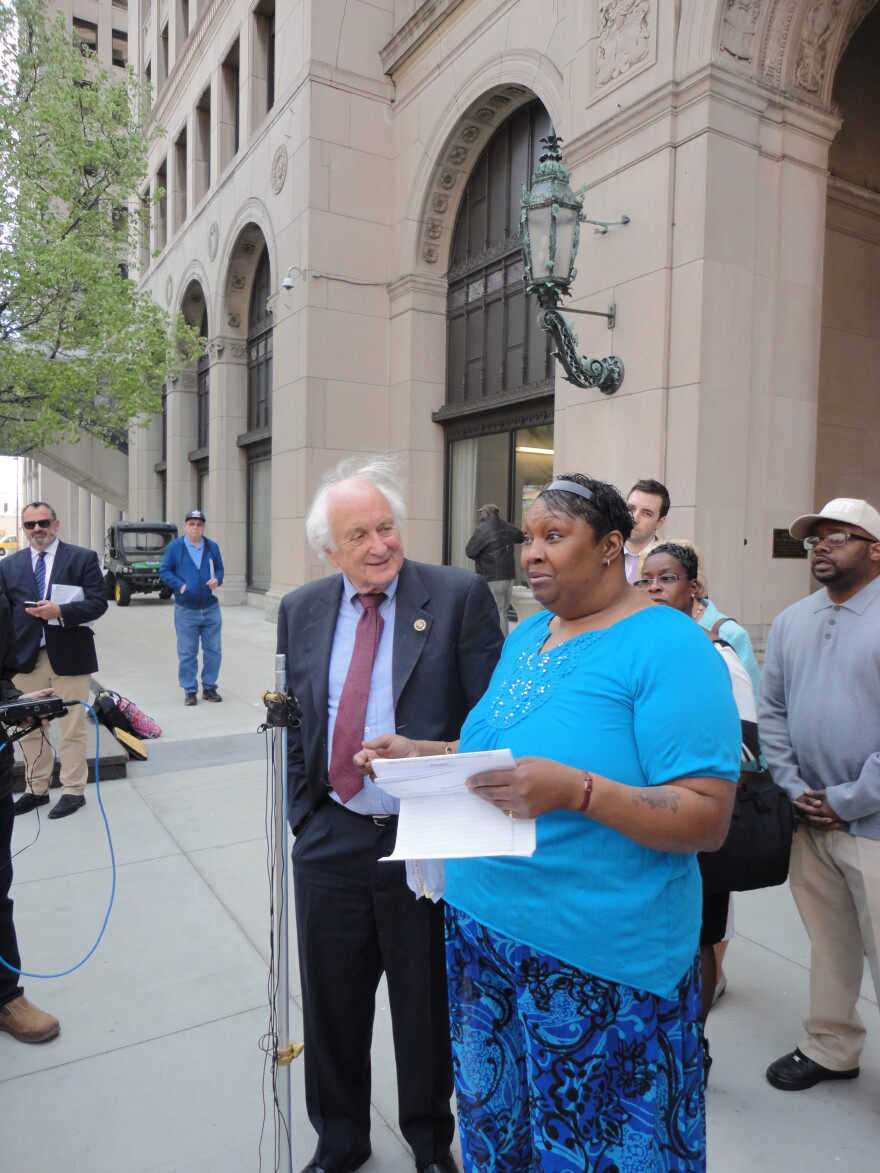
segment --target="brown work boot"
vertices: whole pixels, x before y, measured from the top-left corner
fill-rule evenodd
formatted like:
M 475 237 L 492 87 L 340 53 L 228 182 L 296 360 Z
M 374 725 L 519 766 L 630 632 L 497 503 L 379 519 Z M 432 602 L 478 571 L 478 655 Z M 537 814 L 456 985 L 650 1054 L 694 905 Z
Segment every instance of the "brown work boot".
M 26 996 L 22 995 L 0 1007 L 0 1030 L 6 1031 L 21 1042 L 30 1043 L 38 1043 L 47 1041 L 57 1036 L 60 1031 L 60 1025 L 57 1019 L 29 1002 Z

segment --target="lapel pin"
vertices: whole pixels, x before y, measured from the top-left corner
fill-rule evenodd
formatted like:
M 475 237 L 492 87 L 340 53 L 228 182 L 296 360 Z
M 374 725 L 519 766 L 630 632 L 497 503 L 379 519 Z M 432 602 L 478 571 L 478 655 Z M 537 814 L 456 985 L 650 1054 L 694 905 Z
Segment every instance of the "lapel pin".
M 418 619 L 414 621 L 414 629 L 419 632 L 424 631 L 427 626 L 427 622 L 423 619 Z

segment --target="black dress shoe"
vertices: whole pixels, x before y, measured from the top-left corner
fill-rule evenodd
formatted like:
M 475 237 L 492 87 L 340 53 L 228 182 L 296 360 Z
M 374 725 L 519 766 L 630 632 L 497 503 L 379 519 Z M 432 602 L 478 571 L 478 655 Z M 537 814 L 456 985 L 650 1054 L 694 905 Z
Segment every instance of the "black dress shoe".
M 451 1153 L 449 1153 L 435 1161 L 425 1163 L 416 1159 L 416 1170 L 420 1173 L 459 1173 L 458 1167 Z
M 184 702 L 186 706 L 196 706 L 198 698 L 196 692 L 186 692 L 185 695 Z
M 38 795 L 31 793 L 25 793 L 13 803 L 14 815 L 27 813 L 36 808 L 49 803 L 49 794 Z
M 216 688 L 205 688 L 202 695 L 205 700 L 213 702 L 222 702 L 222 697 L 219 693 Z
M 827 1080 L 845 1080 L 857 1078 L 860 1072 L 859 1067 L 840 1071 L 829 1069 L 817 1063 L 802 1053 L 798 1048 L 782 1057 L 769 1066 L 766 1072 L 766 1078 L 771 1085 L 780 1090 L 805 1090 Z
M 365 1151 L 349 1163 L 332 1169 L 328 1166 L 321 1165 L 316 1154 L 312 1159 L 303 1169 L 300 1173 L 353 1173 L 369 1160 L 372 1154 L 371 1147 L 368 1145 Z
M 84 796 L 62 795 L 48 815 L 48 819 L 57 819 L 65 817 L 74 813 L 86 804 L 86 800 Z

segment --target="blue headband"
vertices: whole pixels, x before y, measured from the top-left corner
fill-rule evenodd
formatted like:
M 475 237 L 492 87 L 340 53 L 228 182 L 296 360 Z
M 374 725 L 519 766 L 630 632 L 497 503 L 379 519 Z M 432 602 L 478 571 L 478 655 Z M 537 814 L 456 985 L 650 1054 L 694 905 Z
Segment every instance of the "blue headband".
M 589 501 L 593 501 L 596 495 L 590 490 L 574 482 L 566 480 L 554 480 L 542 491 L 545 492 L 556 490 L 572 493 L 580 496 Z

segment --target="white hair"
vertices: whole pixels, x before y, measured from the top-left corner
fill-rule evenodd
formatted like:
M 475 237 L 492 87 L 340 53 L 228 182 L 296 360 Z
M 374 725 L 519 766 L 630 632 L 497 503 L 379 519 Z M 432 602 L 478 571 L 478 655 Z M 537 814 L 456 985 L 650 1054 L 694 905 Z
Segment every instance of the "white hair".
M 406 513 L 401 472 L 402 459 L 395 454 L 348 457 L 329 470 L 322 479 L 306 518 L 306 536 L 311 546 L 323 561 L 327 561 L 326 550 L 335 551 L 329 520 L 329 500 L 332 493 L 342 485 L 351 482 L 359 482 L 368 484 L 379 490 L 389 502 L 397 528 L 402 529 L 406 519 Z

